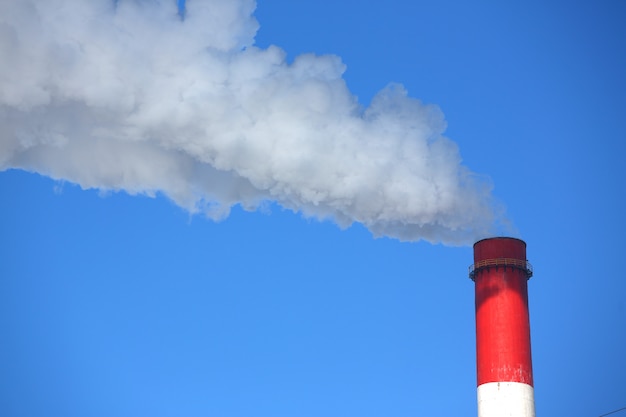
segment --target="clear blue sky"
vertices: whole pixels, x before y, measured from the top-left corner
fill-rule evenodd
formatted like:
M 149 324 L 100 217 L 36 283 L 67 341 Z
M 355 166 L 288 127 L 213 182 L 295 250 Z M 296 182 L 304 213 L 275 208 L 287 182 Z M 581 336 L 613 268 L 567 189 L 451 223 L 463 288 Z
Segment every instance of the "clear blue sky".
M 170 8 L 145 2 L 130 14 L 128 0 L 104 1 L 90 23 L 52 48 L 56 31 L 25 24 L 14 31 L 2 16 L 17 16 L 27 22 L 35 11 L 72 29 L 70 15 L 84 12 L 77 2 L 33 2 L 39 9 L 0 5 L 0 33 L 0 238 L 0 414 L 4 416 L 139 416 L 300 417 L 476 416 L 476 390 L 473 286 L 466 273 L 472 261 L 472 247 L 378 238 L 358 222 L 347 228 L 310 217 L 317 206 L 307 199 L 307 217 L 281 207 L 298 203 L 285 186 L 276 192 L 279 203 L 269 203 L 267 187 L 259 210 L 248 211 L 235 204 L 228 217 L 216 222 L 182 208 L 188 200 L 184 183 L 170 178 L 171 159 L 141 149 L 129 161 L 134 142 L 106 163 L 145 168 L 137 178 L 110 175 L 105 166 L 108 124 L 150 104 L 164 93 L 163 83 L 148 83 L 175 48 L 166 42 L 186 25 L 195 25 L 187 34 L 214 39 L 215 56 L 239 57 L 242 45 L 223 46 L 220 34 L 240 20 L 227 5 L 247 2 L 212 1 L 203 13 L 206 21 L 193 21 L 200 0 L 188 0 L 182 24 Z M 339 55 L 346 69 L 342 79 L 364 109 L 389 82 L 401 83 L 410 96 L 440 107 L 448 124 L 444 134 L 458 145 L 463 165 L 488 179 L 519 236 L 526 241 L 535 276 L 528 282 L 537 415 L 593 417 L 626 406 L 626 280 L 624 276 L 626 115 L 626 6 L 619 1 L 519 3 L 390 0 L 382 2 L 258 0 L 254 15 L 259 24 L 253 43 L 263 51 L 273 44 L 284 50 L 288 64 L 304 53 Z M 204 147 L 203 136 L 187 127 L 184 111 L 165 113 L 168 124 L 160 125 L 162 114 L 157 107 L 121 127 L 141 126 L 161 144 L 171 136 L 183 138 L 166 150 L 194 155 L 193 167 L 201 160 L 220 165 L 228 155 Z M 111 97 L 80 86 L 97 86 L 137 52 L 108 40 L 107 24 L 115 20 L 117 28 L 134 21 L 131 46 L 145 33 L 148 56 L 161 57 L 105 87 Z M 209 120 L 217 110 L 192 94 L 225 66 L 190 67 L 186 60 L 172 77 L 190 88 L 185 99 Z M 264 178 L 248 177 L 256 188 L 219 179 L 207 187 L 228 202 L 255 198 Z M 287 117 L 271 129 L 301 132 L 299 124 Z M 312 92 L 297 97 L 320 106 L 326 103 Z M 156 41 L 152 18 L 170 35 Z M 100 58 L 84 64 L 83 54 L 94 46 Z M 252 158 L 250 169 L 264 169 L 270 160 Z M 110 109 L 120 99 L 120 112 L 90 113 L 86 109 Z M 123 100 L 133 87 L 142 92 L 129 102 Z M 86 160 L 79 150 L 97 143 Z M 77 107 L 56 106 L 62 96 Z M 228 200 L 232 184 L 243 194 Z M 127 131 L 111 124 L 113 134 Z M 46 149 L 35 157 L 28 149 Z M 196 45 L 191 39 L 176 48 Z M 320 218 L 335 213 L 326 207 Z M 321 73 L 333 66 L 323 61 Z

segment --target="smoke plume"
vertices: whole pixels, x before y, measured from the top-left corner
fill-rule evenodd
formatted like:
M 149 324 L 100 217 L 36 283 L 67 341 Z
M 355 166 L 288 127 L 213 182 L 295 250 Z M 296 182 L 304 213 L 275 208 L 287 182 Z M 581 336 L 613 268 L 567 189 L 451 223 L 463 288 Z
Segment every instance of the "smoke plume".
M 489 183 L 463 166 L 457 145 L 442 135 L 447 125 L 439 108 L 409 97 L 401 85 L 391 85 L 379 92 L 367 107 L 360 105 L 341 77 L 346 68 L 338 56 L 305 54 L 288 63 L 284 51 L 274 46 L 264 49 L 253 46 L 258 24 L 253 15 L 255 0 L 221 0 L 189 1 L 185 10 L 174 0 L 25 0 L 0 2 L 0 170 L 18 168 L 97 189 L 149 195 L 163 194 L 192 213 L 201 212 L 215 220 L 224 219 L 235 204 L 251 210 L 268 201 L 310 217 L 333 220 L 343 227 L 359 221 L 375 234 L 406 240 L 423 240 L 463 245 L 490 234 L 497 217 Z

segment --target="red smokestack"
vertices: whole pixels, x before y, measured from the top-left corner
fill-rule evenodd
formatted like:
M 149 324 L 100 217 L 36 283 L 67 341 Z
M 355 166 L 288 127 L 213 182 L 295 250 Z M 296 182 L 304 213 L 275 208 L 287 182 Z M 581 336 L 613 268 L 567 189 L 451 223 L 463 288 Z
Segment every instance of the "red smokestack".
M 532 269 L 526 258 L 526 243 L 519 239 L 503 237 L 480 240 L 474 244 L 474 263 L 470 268 L 470 277 L 475 283 L 477 362 L 478 417 L 535 417 L 528 303 L 527 281 L 532 275 Z

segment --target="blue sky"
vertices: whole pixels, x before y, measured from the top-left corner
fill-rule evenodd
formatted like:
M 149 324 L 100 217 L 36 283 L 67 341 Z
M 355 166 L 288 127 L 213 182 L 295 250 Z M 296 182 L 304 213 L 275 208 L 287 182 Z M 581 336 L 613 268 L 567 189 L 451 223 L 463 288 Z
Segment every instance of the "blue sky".
M 285 190 L 297 180 L 269 193 L 253 175 L 246 182 L 192 174 L 192 186 L 233 207 L 218 223 L 188 209 L 213 212 L 206 200 L 191 202 L 174 160 L 155 150 L 124 142 L 116 160 L 107 153 L 106 128 L 119 136 L 131 122 L 114 125 L 129 104 L 123 99 L 131 87 L 156 100 L 168 91 L 147 84 L 174 52 L 210 40 L 213 49 L 235 58 L 241 49 L 280 47 L 288 64 L 302 54 L 337 55 L 345 66 L 343 81 L 364 109 L 390 82 L 401 83 L 409 96 L 440 107 L 448 124 L 443 135 L 458 145 L 463 165 L 494 186 L 491 193 L 528 247 L 528 257 L 536 272 L 528 287 L 537 415 L 596 416 L 626 406 L 626 283 L 621 272 L 624 248 L 624 112 L 626 104 L 625 6 L 618 2 L 526 2 L 522 5 L 444 1 L 330 2 L 258 1 L 254 13 L 259 26 L 247 18 L 252 2 L 213 2 L 199 14 L 212 24 L 194 20 L 194 1 L 189 1 L 183 24 L 172 6 L 119 1 L 115 13 L 103 6 L 93 22 L 133 24 L 133 46 L 166 32 L 157 49 L 140 52 L 160 59 L 121 73 L 129 83 L 105 83 L 137 50 L 107 40 L 77 24 L 75 36 L 85 51 L 95 44 L 104 55 L 92 67 L 61 35 L 55 61 L 46 62 L 41 34 L 59 34 L 56 28 L 1 30 L 0 127 L 0 247 L 0 415 L 17 416 L 476 416 L 476 392 L 473 287 L 466 271 L 472 260 L 472 247 L 371 236 L 378 225 L 391 234 L 400 232 L 387 224 L 336 226 L 333 202 L 296 199 Z M 225 153 L 214 156 L 184 123 L 191 110 L 150 108 L 150 100 L 138 103 L 154 112 L 137 115 L 132 122 L 165 144 L 170 136 L 183 139 L 165 150 L 184 149 L 194 168 L 205 160 L 226 164 Z M 183 92 L 208 120 L 218 110 L 192 94 L 223 67 L 215 63 L 211 73 L 188 65 L 180 71 L 195 87 Z M 337 91 L 336 60 L 304 60 L 304 68 Z M 41 15 L 72 23 L 82 9 L 59 0 L 60 14 L 35 2 Z M 279 119 L 268 132 L 305 132 L 294 117 Z M 115 174 L 114 166 L 139 166 L 137 178 Z M 314 89 L 295 97 L 321 106 L 324 102 Z M 368 200 L 349 213 L 367 220 Z M 265 168 L 269 161 L 251 158 L 250 170 Z M 166 43 L 188 29 L 185 44 Z M 4 5 L 15 16 L 28 20 L 22 9 Z M 111 96 L 86 87 L 104 83 Z M 89 112 L 118 105 L 121 112 Z M 55 107 L 61 98 L 79 107 Z M 255 211 L 235 203 L 251 204 L 263 200 Z M 227 5 L 241 4 L 242 18 Z M 402 112 L 414 104 L 397 99 Z M 103 136 L 90 136 L 92 122 Z M 446 228 L 433 238 L 446 240 Z M 81 154 L 92 142 L 101 146 Z M 214 180 L 206 188 L 197 178 Z M 102 77 L 93 82 L 94 67 Z M 266 68 L 258 62 L 246 69 Z

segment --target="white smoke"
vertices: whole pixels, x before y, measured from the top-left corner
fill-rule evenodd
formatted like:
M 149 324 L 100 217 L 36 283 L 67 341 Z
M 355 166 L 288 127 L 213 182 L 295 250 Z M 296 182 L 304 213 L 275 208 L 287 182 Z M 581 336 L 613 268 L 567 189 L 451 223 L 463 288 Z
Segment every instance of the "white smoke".
M 161 193 L 191 212 L 202 212 L 214 219 L 226 217 L 234 204 L 252 210 L 268 200 L 308 216 L 334 220 L 343 227 L 359 221 L 375 234 L 410 240 L 466 244 L 491 233 L 497 219 L 489 183 L 463 166 L 457 146 L 442 135 L 447 125 L 439 108 L 409 97 L 399 84 L 384 89 L 363 109 L 342 78 L 345 67 L 337 56 L 302 55 L 287 64 L 284 51 L 274 46 L 264 50 L 253 46 L 258 23 L 253 16 L 254 0 L 221 0 L 189 1 L 183 20 L 174 0 L 19 0 L 0 3 L 0 170 L 18 168 L 77 183 L 82 187 L 151 195 Z

